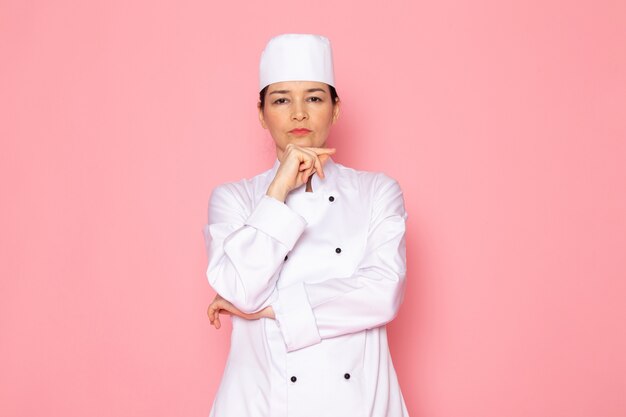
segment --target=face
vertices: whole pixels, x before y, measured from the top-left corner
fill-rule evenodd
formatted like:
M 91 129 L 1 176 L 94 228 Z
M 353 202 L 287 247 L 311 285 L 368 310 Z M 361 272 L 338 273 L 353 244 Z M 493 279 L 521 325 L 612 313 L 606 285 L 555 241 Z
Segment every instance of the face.
M 278 159 L 282 161 L 282 156 L 286 146 L 290 143 L 306 147 L 325 147 L 331 126 L 338 118 L 340 104 L 338 100 L 333 107 L 328 85 L 322 82 L 304 81 L 285 81 L 269 85 L 265 98 L 264 108 L 259 107 L 259 119 L 263 128 L 268 129 L 275 142 Z

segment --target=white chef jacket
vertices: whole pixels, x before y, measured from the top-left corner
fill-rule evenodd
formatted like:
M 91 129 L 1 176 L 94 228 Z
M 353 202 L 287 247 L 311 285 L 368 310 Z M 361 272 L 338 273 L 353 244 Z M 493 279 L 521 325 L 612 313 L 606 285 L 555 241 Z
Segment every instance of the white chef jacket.
M 219 185 L 212 192 L 209 203 L 208 222 L 203 228 L 208 259 L 207 278 L 214 290 L 244 312 L 256 312 L 271 304 L 277 319 L 248 320 L 232 315 L 231 347 L 224 372 L 209 417 L 404 417 L 408 414 L 389 351 L 385 324 L 395 317 L 403 299 L 406 270 L 405 223 L 407 218 L 402 191 L 397 181 L 383 173 L 356 170 L 342 165 L 329 158 L 324 165 L 325 179 L 312 175 L 312 192 L 306 192 L 304 184 L 289 193 L 284 203 L 265 194 L 281 163 L 277 158 L 272 168 L 251 178 Z

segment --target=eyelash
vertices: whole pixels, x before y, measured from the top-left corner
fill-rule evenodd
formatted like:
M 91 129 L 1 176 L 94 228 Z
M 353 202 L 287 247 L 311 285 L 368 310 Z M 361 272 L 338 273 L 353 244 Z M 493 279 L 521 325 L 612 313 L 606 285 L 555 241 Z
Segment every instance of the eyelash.
M 282 100 L 288 100 L 285 98 L 278 98 L 272 103 L 275 104 L 283 104 L 285 103 L 280 101 Z M 313 96 L 308 99 L 316 99 L 312 102 L 322 102 L 323 100 L 321 98 L 316 96 Z

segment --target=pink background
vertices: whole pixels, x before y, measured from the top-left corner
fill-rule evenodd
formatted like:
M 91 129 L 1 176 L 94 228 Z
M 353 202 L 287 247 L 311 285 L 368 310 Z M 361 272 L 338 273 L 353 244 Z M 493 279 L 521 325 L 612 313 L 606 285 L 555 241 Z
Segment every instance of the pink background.
M 626 412 L 626 6 L 623 1 L 515 1 L 359 2 L 69 1 L 1 1 L 0 6 L 0 187 L 2 198 L 0 254 L 0 416 L 207 416 L 228 351 L 230 323 L 217 332 L 204 315 L 213 294 L 205 278 L 206 257 L 201 233 L 211 189 L 219 183 L 249 177 L 269 168 L 275 156 L 271 137 L 259 126 L 256 114 L 258 57 L 267 39 L 282 32 L 320 33 L 329 37 L 334 45 L 336 80 L 344 108 L 329 145 L 337 147 L 336 161 L 355 168 L 385 172 L 401 181 L 408 211 L 408 290 L 399 316 L 389 327 L 392 355 L 412 417 L 624 417 Z

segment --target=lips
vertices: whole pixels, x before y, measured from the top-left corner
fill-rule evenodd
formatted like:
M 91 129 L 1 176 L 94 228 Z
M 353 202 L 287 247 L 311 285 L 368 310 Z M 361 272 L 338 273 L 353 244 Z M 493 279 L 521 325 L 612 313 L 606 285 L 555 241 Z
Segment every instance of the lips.
M 311 132 L 309 129 L 303 128 L 298 128 L 288 131 L 291 133 L 295 135 L 303 135 L 307 134 Z

